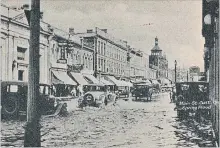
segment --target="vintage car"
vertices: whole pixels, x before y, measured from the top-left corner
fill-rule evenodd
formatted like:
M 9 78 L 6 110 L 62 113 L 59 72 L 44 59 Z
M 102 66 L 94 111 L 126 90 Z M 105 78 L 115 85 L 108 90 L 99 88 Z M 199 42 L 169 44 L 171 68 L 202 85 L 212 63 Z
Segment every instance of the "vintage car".
M 109 92 L 107 91 L 105 86 L 100 84 L 89 84 L 83 87 L 87 88 L 85 89 L 87 90 L 85 94 L 79 98 L 78 102 L 78 106 L 81 108 L 85 107 L 86 106 L 100 107 L 104 105 L 106 105 L 111 102 L 115 102 L 116 98 L 117 100 L 117 95 L 111 92 Z
M 25 115 L 26 113 L 27 107 L 28 87 L 28 82 L 18 81 L 3 81 L 0 83 L 1 85 L 1 115 L 2 119 L 6 119 L 4 118 L 11 119 L 16 119 L 21 115 Z M 56 101 L 55 99 L 50 97 L 50 86 L 46 84 L 40 84 L 39 92 L 40 92 L 39 96 L 38 109 L 39 113 L 42 115 L 52 114 L 56 109 L 57 108 Z
M 129 88 L 128 86 L 122 86 L 124 87 L 121 86 L 119 87 L 118 88 L 117 93 L 118 97 L 125 96 L 123 97 L 128 98 L 130 93 Z
M 135 100 L 139 100 L 148 101 L 152 99 L 153 89 L 152 85 L 144 83 L 135 83 L 134 86 L 134 91 L 133 89 L 132 93 L 135 98 Z
M 176 104 L 177 116 L 182 119 L 185 118 L 189 117 L 189 115 L 193 115 L 197 118 L 199 119 L 202 115 L 205 118 L 209 117 L 210 113 L 211 106 L 211 102 L 209 100 L 209 96 L 208 98 L 209 92 L 209 87 L 207 82 L 178 82 L 180 83 L 176 83 Z

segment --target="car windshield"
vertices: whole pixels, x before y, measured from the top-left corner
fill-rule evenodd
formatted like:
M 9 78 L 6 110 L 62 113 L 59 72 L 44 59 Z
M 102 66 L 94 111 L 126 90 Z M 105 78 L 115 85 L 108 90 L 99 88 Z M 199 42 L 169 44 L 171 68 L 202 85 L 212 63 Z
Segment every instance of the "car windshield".
M 104 87 L 102 86 L 88 86 L 84 88 L 88 91 L 100 91 L 100 92 L 104 91 Z

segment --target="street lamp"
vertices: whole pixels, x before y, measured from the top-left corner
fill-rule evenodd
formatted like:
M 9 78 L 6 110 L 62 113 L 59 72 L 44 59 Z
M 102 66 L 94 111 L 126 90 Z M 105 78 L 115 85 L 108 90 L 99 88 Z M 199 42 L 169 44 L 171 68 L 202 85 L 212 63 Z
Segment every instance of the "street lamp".
M 177 61 L 176 60 L 174 61 L 175 65 L 175 84 L 176 82 L 176 71 Z

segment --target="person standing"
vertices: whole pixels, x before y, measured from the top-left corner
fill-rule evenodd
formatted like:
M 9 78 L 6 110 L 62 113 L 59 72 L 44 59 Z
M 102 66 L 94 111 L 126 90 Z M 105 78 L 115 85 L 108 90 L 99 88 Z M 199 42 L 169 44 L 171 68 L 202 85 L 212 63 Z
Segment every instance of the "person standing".
M 78 88 L 79 93 L 79 97 L 82 96 L 83 92 L 83 90 L 82 85 L 79 85 Z

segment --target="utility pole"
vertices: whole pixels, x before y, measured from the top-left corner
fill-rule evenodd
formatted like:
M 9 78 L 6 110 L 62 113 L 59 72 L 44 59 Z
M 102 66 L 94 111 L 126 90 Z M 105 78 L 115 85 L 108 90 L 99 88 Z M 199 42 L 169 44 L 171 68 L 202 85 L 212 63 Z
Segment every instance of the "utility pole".
M 188 70 L 187 72 L 187 83 L 188 81 Z
M 27 120 L 25 129 L 24 146 L 25 147 L 40 147 L 41 145 L 41 140 L 40 142 L 41 137 L 40 132 L 40 122 L 39 124 L 40 117 L 40 113 L 38 108 L 39 106 L 39 101 L 38 103 L 39 97 L 39 48 L 40 28 L 40 0 L 31 0 L 30 24 L 30 38 L 29 59 L 29 64 L 28 83 L 28 90 L 27 111 Z
M 177 61 L 175 59 L 175 84 L 176 82 L 176 77 L 177 73 L 176 69 L 177 65 Z

